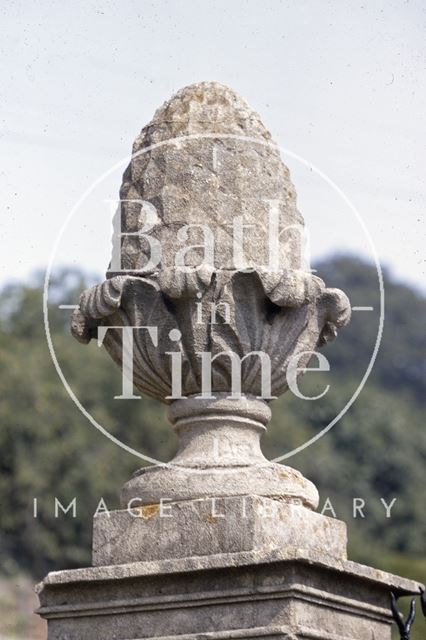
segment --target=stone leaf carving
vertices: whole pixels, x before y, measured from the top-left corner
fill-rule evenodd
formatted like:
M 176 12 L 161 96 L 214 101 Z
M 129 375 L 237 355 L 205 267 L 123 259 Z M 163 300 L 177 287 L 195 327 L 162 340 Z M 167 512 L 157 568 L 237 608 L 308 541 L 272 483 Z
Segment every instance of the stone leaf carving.
M 279 396 L 287 390 L 286 370 L 290 358 L 296 354 L 307 352 L 297 361 L 300 368 L 306 366 L 315 347 L 334 338 L 338 327 L 345 325 L 351 315 L 347 297 L 339 290 L 327 289 L 319 278 L 300 271 L 284 272 L 280 274 L 265 272 L 217 272 L 202 269 L 179 279 L 178 273 L 168 270 L 156 279 L 131 276 L 115 276 L 81 294 L 80 309 L 74 314 L 72 329 L 74 336 L 83 343 L 95 336 L 98 325 L 109 326 L 156 327 L 159 331 L 157 346 L 144 328 L 134 331 L 134 384 L 138 390 L 163 402 L 170 402 L 172 379 L 170 352 L 182 351 L 182 394 L 186 396 L 200 393 L 202 381 L 201 353 L 222 354 L 212 362 L 212 392 L 230 391 L 232 379 L 229 358 L 225 353 L 233 352 L 242 360 L 241 393 L 262 396 L 261 359 L 251 352 L 264 353 L 272 360 L 271 396 Z M 104 344 L 114 361 L 122 367 L 122 331 L 113 328 L 106 333 Z M 195 305 L 206 312 L 216 309 L 216 323 L 193 321 Z M 169 334 L 174 328 L 179 330 L 181 338 L 178 342 L 170 339 Z

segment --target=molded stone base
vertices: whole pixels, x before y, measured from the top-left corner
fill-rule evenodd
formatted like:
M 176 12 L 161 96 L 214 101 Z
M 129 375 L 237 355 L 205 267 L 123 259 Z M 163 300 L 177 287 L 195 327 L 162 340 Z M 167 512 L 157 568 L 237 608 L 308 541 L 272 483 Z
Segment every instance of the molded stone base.
M 316 509 L 319 501 L 318 491 L 313 483 L 308 480 L 297 470 L 287 466 L 266 461 L 258 464 L 237 466 L 209 467 L 202 469 L 175 466 L 161 467 L 150 466 L 140 470 L 121 488 L 121 505 L 126 509 L 130 501 L 133 506 L 157 503 L 164 497 L 173 497 L 173 501 L 187 501 L 201 498 L 255 495 L 291 500 L 302 504 L 311 509 Z
M 38 587 L 41 606 L 37 612 L 48 620 L 49 640 L 131 640 L 153 638 L 157 640 L 220 640 L 242 638 L 333 640 L 391 640 L 391 619 L 389 607 L 389 590 L 399 595 L 419 592 L 417 583 L 347 561 L 328 558 L 289 547 L 281 551 L 257 551 L 100 567 L 50 573 Z

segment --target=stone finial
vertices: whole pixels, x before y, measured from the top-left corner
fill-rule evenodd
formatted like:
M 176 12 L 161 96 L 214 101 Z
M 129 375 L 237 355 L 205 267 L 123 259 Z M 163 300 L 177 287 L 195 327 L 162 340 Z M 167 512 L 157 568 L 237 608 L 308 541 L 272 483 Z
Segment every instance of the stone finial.
M 184 89 L 163 106 L 135 142 L 133 158 L 123 177 L 120 207 L 116 215 L 113 254 L 105 282 L 83 293 L 72 326 L 73 334 L 84 343 L 97 336 L 123 370 L 123 397 L 132 396 L 136 389 L 167 404 L 169 419 L 178 435 L 179 448 L 171 463 L 140 469 L 122 489 L 122 509 L 94 514 L 92 567 L 50 573 L 37 588 L 41 605 L 37 612 L 48 620 L 49 638 L 85 639 L 174 638 L 367 638 L 390 639 L 389 590 L 396 596 L 418 592 L 420 585 L 347 560 L 346 524 L 314 511 L 318 503 L 317 489 L 295 469 L 266 461 L 258 444 L 270 418 L 270 398 L 286 391 L 295 357 L 299 375 L 312 350 L 334 338 L 337 330 L 349 320 L 350 304 L 343 292 L 328 288 L 310 272 L 303 256 L 303 219 L 297 210 L 295 191 L 275 145 L 256 114 L 231 90 L 215 83 L 201 83 Z M 392 609 L 402 637 L 407 638 L 413 615 L 403 622 L 394 601 Z
M 138 495 L 142 504 L 154 503 L 164 492 L 178 501 L 206 495 L 236 495 L 244 493 L 297 499 L 312 509 L 317 505 L 317 489 L 293 469 L 269 463 L 260 451 L 259 438 L 270 418 L 269 401 L 287 391 L 289 363 L 296 357 L 298 370 L 306 366 L 314 349 L 334 338 L 338 329 L 350 321 L 350 303 L 342 291 L 326 288 L 324 282 L 309 271 L 303 252 L 303 219 L 296 206 L 296 192 L 277 148 L 256 113 L 232 90 L 214 82 L 203 82 L 184 88 L 163 105 L 135 141 L 132 159 L 123 176 L 112 257 L 105 282 L 83 293 L 71 327 L 76 339 L 87 343 L 103 327 L 104 345 L 114 360 L 123 367 L 123 355 L 132 345 L 131 371 L 135 389 L 169 405 L 169 418 L 179 436 L 179 450 L 170 467 L 144 469 L 123 488 L 123 501 Z M 127 343 L 122 327 L 134 328 Z M 218 456 L 217 443 L 227 452 Z

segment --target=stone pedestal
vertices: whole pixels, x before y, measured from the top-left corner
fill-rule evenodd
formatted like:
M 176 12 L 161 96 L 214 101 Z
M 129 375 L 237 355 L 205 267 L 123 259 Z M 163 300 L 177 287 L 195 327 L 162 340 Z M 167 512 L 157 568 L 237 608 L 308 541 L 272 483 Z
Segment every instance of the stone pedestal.
M 162 640 L 221 640 L 242 638 L 341 640 L 391 640 L 390 592 L 400 595 L 419 592 L 419 584 L 346 560 L 346 526 L 343 522 L 324 516 L 292 502 L 252 495 L 173 502 L 168 501 L 99 515 L 94 520 L 93 551 L 93 567 L 52 573 L 37 587 L 41 606 L 37 612 L 48 620 L 49 640 L 133 640 L 147 638 Z
M 301 639 L 320 640 L 391 640 L 390 590 L 400 595 L 418 592 L 418 585 L 414 582 L 345 560 L 330 556 L 316 548 L 314 539 L 310 551 L 283 543 L 277 527 L 277 544 L 268 536 L 251 537 L 243 542 L 252 550 L 104 566 L 51 573 L 38 587 L 41 606 L 37 612 L 48 620 L 49 640 L 130 640 L 150 638 L 161 640 L 214 640 L 259 638 L 291 640 Z M 217 541 L 217 522 L 212 521 L 205 527 L 205 541 L 210 536 Z M 189 537 L 198 538 L 195 529 L 191 537 L 188 531 L 188 546 L 197 546 Z M 103 552 L 97 547 L 94 555 L 99 559 Z M 342 523 L 335 523 L 341 534 Z

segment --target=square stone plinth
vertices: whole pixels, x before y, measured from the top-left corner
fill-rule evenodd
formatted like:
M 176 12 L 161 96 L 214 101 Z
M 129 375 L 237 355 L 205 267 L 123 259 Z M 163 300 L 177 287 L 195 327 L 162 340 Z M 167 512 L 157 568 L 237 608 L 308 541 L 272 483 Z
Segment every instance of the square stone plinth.
M 336 519 L 327 517 L 297 504 L 259 496 L 237 496 L 224 498 L 211 498 L 173 503 L 169 502 L 100 514 L 94 518 L 93 535 L 93 556 L 92 561 L 94 566 L 198 556 L 285 548 L 289 546 L 300 548 L 319 554 L 323 549 L 331 557 L 346 558 L 347 535 L 345 523 Z
M 50 573 L 37 588 L 41 606 L 37 612 L 48 620 L 49 640 L 131 640 L 151 638 L 158 640 L 214 640 L 259 638 L 297 640 L 391 640 L 391 622 L 389 598 L 391 589 L 398 595 L 418 593 L 419 587 L 417 583 L 348 561 L 329 558 L 287 546 L 285 550 L 243 552 L 107 566 Z

